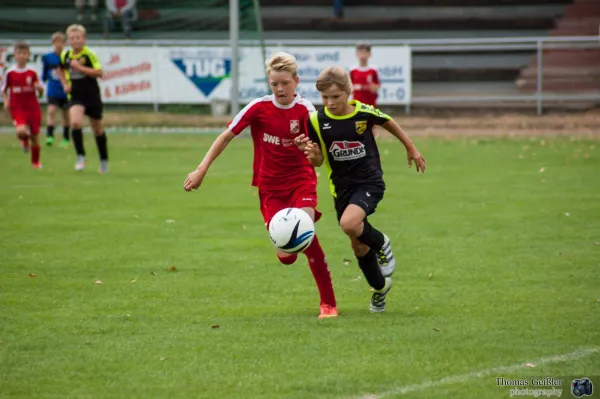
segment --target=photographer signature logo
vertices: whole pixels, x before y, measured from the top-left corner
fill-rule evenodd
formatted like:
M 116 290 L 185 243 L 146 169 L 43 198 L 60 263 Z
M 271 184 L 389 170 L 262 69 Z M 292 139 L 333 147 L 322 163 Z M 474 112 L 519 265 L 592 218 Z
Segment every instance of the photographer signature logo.
M 589 378 L 585 377 L 584 378 L 576 379 L 572 381 L 571 386 L 571 392 L 574 397 L 580 397 L 591 396 L 593 392 L 593 386 L 592 382 Z

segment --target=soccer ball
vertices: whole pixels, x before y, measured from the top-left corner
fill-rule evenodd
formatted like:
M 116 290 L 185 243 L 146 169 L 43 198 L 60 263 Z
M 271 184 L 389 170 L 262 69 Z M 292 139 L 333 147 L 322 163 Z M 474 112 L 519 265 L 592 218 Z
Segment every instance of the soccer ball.
M 304 210 L 297 208 L 285 208 L 276 213 L 271 220 L 269 224 L 269 233 L 271 240 L 277 249 L 283 252 L 290 253 L 298 253 L 306 249 L 311 243 L 314 237 L 314 224 L 310 216 Z

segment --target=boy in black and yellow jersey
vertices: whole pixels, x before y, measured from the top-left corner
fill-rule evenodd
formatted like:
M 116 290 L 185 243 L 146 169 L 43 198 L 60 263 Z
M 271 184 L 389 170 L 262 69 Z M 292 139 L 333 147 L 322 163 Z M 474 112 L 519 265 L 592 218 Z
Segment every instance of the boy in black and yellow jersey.
M 325 163 L 329 177 L 330 189 L 335 201 L 335 207 L 340 227 L 350 237 L 352 248 L 365 277 L 374 290 L 370 306 L 371 312 L 381 312 L 385 310 L 385 300 L 392 284 L 391 276 L 395 268 L 395 259 L 391 249 L 389 237 L 374 228 L 366 218 L 372 214 L 383 197 L 385 189 L 379 154 L 372 128 L 376 125 L 380 125 L 400 140 L 406 148 L 409 167 L 415 162 L 417 172 L 425 170 L 425 160 L 398 124 L 387 115 L 372 106 L 355 101 L 347 102 L 352 90 L 350 77 L 344 69 L 337 67 L 331 67 L 322 71 L 317 80 L 316 86 L 320 93 L 325 108 L 311 114 L 307 129 L 309 137 L 302 135 L 297 137 L 295 142 L 314 166 L 320 166 Z
M 88 116 L 95 137 L 100 159 L 100 173 L 108 173 L 108 159 L 107 140 L 102 121 L 103 106 L 100 89 L 97 79 L 103 76 L 102 67 L 95 53 L 86 46 L 86 29 L 81 25 L 74 24 L 67 28 L 67 38 L 71 48 L 62 52 L 61 57 L 61 71 L 59 75 L 65 91 L 70 97 L 70 108 L 69 113 L 72 132 L 72 139 L 77 155 L 76 170 L 81 171 L 85 168 L 85 153 L 82 130 L 84 115 Z

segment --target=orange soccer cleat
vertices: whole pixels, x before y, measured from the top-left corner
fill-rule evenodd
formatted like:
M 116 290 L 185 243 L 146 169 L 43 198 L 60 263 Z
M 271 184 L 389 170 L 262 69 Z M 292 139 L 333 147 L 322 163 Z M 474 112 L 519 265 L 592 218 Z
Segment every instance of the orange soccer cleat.
M 322 304 L 320 307 L 320 315 L 317 317 L 320 319 L 336 317 L 338 317 L 338 312 L 336 307 L 326 304 Z

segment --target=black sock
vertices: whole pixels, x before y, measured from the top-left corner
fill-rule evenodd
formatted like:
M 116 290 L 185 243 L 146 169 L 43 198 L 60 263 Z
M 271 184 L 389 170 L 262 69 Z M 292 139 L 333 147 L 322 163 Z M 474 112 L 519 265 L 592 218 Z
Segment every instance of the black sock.
M 80 128 L 78 129 L 73 129 L 72 132 L 72 137 L 77 156 L 85 156 L 85 152 L 84 147 L 82 129 Z
M 382 233 L 375 228 L 365 219 L 364 222 L 364 226 L 362 234 L 357 238 L 360 242 L 366 245 L 372 249 L 376 252 L 379 251 L 383 247 L 385 239 Z
M 108 161 L 107 139 L 105 132 L 104 132 L 99 136 L 95 136 L 97 146 L 99 154 L 100 160 Z
M 69 140 L 69 134 L 70 130 L 69 126 L 63 126 L 63 139 L 65 140 Z
M 48 125 L 47 128 L 47 137 L 53 137 L 54 133 L 54 126 L 52 126 Z
M 356 256 L 359 265 L 369 285 L 376 290 L 380 290 L 384 288 L 385 284 L 385 280 L 379 267 L 375 253 L 376 252 L 371 249 L 365 256 L 361 257 Z

